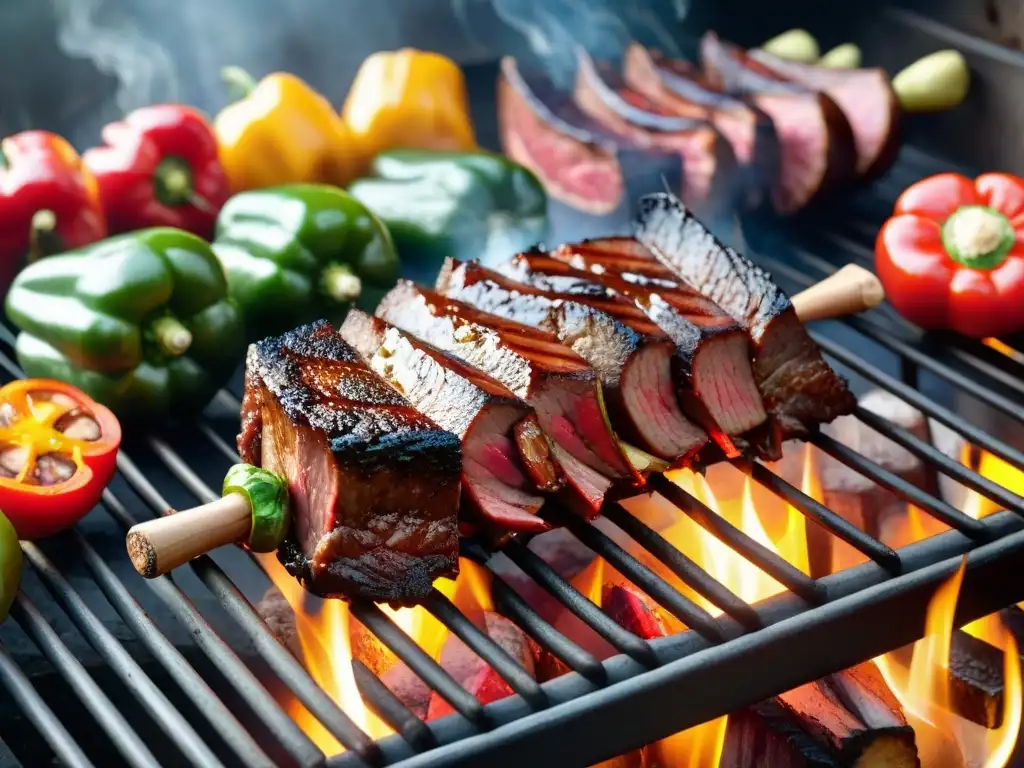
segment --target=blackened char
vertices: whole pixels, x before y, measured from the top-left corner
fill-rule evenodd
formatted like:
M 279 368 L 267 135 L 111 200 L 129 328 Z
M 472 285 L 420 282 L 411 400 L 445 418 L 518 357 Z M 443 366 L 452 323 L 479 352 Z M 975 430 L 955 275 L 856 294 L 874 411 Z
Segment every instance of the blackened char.
M 566 298 L 514 280 L 474 262 L 462 263 L 449 258 L 439 274 L 437 286 L 441 293 L 492 314 L 555 334 L 561 341 L 586 359 L 600 376 L 613 424 L 620 434 L 649 452 L 670 462 L 684 460 L 703 446 L 708 438 L 703 430 L 685 417 L 677 400 L 672 375 L 673 343 L 636 308 L 619 301 L 607 302 L 596 296 Z
M 707 217 L 733 211 L 737 190 L 738 177 L 736 159 L 731 146 L 707 119 L 666 114 L 642 95 L 627 88 L 621 81 L 621 76 L 606 65 L 597 65 L 583 49 L 578 50 L 578 66 L 574 97 L 575 104 L 586 114 L 616 135 L 638 147 L 648 147 L 679 152 L 683 160 L 684 176 L 681 197 L 692 207 Z
M 674 196 L 655 193 L 640 200 L 641 213 L 636 228 L 636 236 L 670 271 L 714 301 L 748 329 L 754 344 L 754 373 L 766 407 L 782 439 L 804 435 L 819 424 L 852 412 L 856 402 L 845 382 L 823 359 L 820 351 L 801 324 L 788 298 L 772 281 L 769 275 L 737 252 L 721 243 Z
M 413 604 L 429 595 L 434 579 L 458 573 L 458 509 L 460 489 L 461 456 L 458 438 L 421 414 L 374 374 L 326 321 L 321 321 L 251 345 L 247 354 L 242 426 L 238 447 L 242 460 L 288 478 L 294 520 L 289 536 L 277 552 L 281 563 L 313 593 L 327 597 L 371 600 L 399 605 Z
M 514 426 L 532 415 L 532 409 L 500 383 L 470 368 L 459 360 L 378 319 L 352 308 L 341 328 L 341 335 L 380 377 L 410 401 L 418 410 L 461 439 L 463 463 L 463 497 L 468 499 L 477 517 L 501 529 L 538 532 L 550 527 L 536 515 L 544 500 L 533 488 L 516 446 Z
M 627 262 L 630 251 L 643 248 L 633 238 L 606 238 L 601 240 L 563 246 L 552 256 L 537 252 L 518 255 L 507 267 L 508 276 L 568 298 L 583 296 L 599 297 L 609 304 L 620 303 L 631 309 L 638 309 L 674 342 L 673 372 L 678 398 L 687 414 L 706 429 L 728 456 L 738 456 L 746 446 L 739 436 L 764 422 L 766 415 L 750 369 L 750 342 L 745 330 L 712 302 L 686 286 L 653 285 L 639 275 L 630 280 L 616 272 L 621 252 Z M 620 319 L 629 324 L 628 316 L 620 315 Z
M 377 310 L 378 316 L 496 378 L 535 409 L 543 431 L 551 439 L 556 459 L 562 467 L 569 482 L 594 510 L 599 509 L 612 478 L 633 480 L 636 476 L 617 441 L 604 412 L 599 381 L 593 369 L 552 334 L 482 312 L 468 304 L 448 298 L 406 281 L 401 282 L 383 298 Z
M 740 166 L 742 177 L 740 187 L 745 207 L 752 209 L 760 206 L 768 192 L 780 182 L 780 148 L 778 135 L 770 116 L 747 100 L 708 89 L 697 81 L 694 73 L 680 66 L 683 62 L 669 60 L 636 43 L 629 45 L 623 58 L 622 76 L 628 87 L 668 113 L 710 122 L 729 142 Z
M 772 118 L 779 137 L 781 149 L 781 184 L 773 195 L 773 203 L 780 212 L 787 213 L 799 210 L 855 178 L 857 155 L 852 129 L 840 107 L 827 95 L 782 80 L 746 56 L 742 48 L 722 42 L 713 32 L 707 32 L 701 41 L 701 61 L 711 85 L 730 93 L 745 95 Z

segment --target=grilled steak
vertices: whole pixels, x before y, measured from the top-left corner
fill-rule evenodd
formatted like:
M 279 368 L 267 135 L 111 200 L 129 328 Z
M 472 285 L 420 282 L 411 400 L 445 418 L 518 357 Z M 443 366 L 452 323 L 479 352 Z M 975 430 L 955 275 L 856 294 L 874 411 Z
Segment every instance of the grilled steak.
M 839 106 L 824 93 L 814 92 L 777 78 L 751 60 L 740 48 L 721 42 L 713 32 L 707 32 L 701 42 L 701 61 L 711 85 L 730 93 L 747 95 L 750 100 L 771 117 L 779 137 L 781 149 L 781 185 L 773 195 L 773 203 L 780 212 L 787 213 L 799 210 L 855 176 L 857 156 L 851 127 Z
M 542 531 L 550 527 L 535 515 L 545 501 L 536 491 L 518 450 L 514 428 L 517 423 L 532 416 L 532 410 L 500 383 L 378 318 L 352 308 L 341 328 L 341 335 L 381 377 L 409 400 L 418 410 L 461 439 L 463 460 L 462 491 L 480 518 L 500 528 L 515 531 Z M 537 456 L 532 443 L 526 442 L 531 460 L 550 464 L 550 458 Z M 541 467 L 535 472 L 557 476 L 556 469 Z
M 543 75 L 536 74 L 526 77 L 520 73 L 514 59 L 507 57 L 502 60 L 497 88 L 498 116 L 502 148 L 509 157 L 533 171 L 543 182 L 550 196 L 576 210 L 590 214 L 614 217 L 618 214 L 628 220 L 632 215 L 634 202 L 642 194 L 665 183 L 671 189 L 681 189 L 683 171 L 678 152 L 651 147 L 633 146 L 581 112 L 573 102 L 571 93 L 561 92 Z
M 251 345 L 247 354 L 242 431 L 237 444 L 242 460 L 287 477 L 293 510 L 292 532 L 277 552 L 282 564 L 312 592 L 325 597 L 364 599 L 400 605 L 410 605 L 430 594 L 433 579 L 458 573 L 458 511 L 461 467 L 459 439 L 421 414 L 372 372 L 326 321 L 321 321 Z
M 761 66 L 780 78 L 826 94 L 841 108 L 851 127 L 857 154 L 857 175 L 863 177 L 875 177 L 885 172 L 895 160 L 899 146 L 900 105 L 885 71 L 880 68 L 833 69 L 782 59 L 760 49 L 748 53 L 751 62 Z
M 747 101 L 705 88 L 696 80 L 687 63 L 669 60 L 651 52 L 641 45 L 635 43 L 628 46 L 624 55 L 622 75 L 627 86 L 647 99 L 655 106 L 671 114 L 708 121 L 728 140 L 739 163 L 742 177 L 741 188 L 746 206 L 751 209 L 759 206 L 768 192 L 780 182 L 780 145 L 774 125 L 768 115 Z
M 509 276 L 563 296 L 599 296 L 610 304 L 618 302 L 632 309 L 637 308 L 674 342 L 673 371 L 678 397 L 686 413 L 705 428 L 728 456 L 738 456 L 746 446 L 739 436 L 765 422 L 766 416 L 750 367 L 750 341 L 742 327 L 712 302 L 684 284 L 657 282 L 628 272 L 628 265 L 635 252 L 654 260 L 641 245 L 631 238 L 606 238 L 561 247 L 553 257 L 537 252 L 518 255 L 509 266 Z M 628 313 L 618 315 L 623 322 L 630 324 Z
M 637 92 L 630 92 L 626 99 L 615 88 L 626 89 L 617 73 L 596 63 L 580 48 L 574 101 L 581 110 L 609 130 L 637 145 L 677 151 L 683 159 L 683 181 L 682 198 L 692 207 L 709 217 L 732 209 L 736 197 L 738 176 L 736 161 L 732 148 L 705 118 L 660 114 L 657 107 Z
M 596 296 L 561 298 L 557 294 L 518 282 L 474 262 L 462 263 L 449 259 L 440 272 L 437 288 L 440 292 L 492 314 L 555 334 L 565 344 L 582 356 L 598 372 L 615 428 L 627 439 L 660 458 L 670 461 L 684 459 L 702 447 L 707 441 L 707 434 L 684 416 L 676 397 L 671 368 L 675 345 L 635 307 L 616 300 L 610 303 Z M 628 324 L 609 314 L 608 309 L 630 316 Z
M 788 298 L 771 280 L 770 276 L 734 250 L 721 243 L 674 196 L 658 193 L 641 199 L 641 214 L 636 227 L 636 237 L 673 273 L 711 299 L 748 329 L 754 344 L 754 375 L 778 433 L 774 442 L 777 453 L 778 439 L 805 435 L 809 429 L 852 411 L 856 403 L 844 380 L 830 368 L 798 319 Z
M 605 416 L 598 377 L 585 360 L 560 343 L 552 334 L 482 312 L 465 303 L 450 299 L 402 280 L 381 302 L 377 310 L 379 317 L 445 351 L 497 379 L 534 408 L 543 431 L 551 440 L 555 458 L 562 467 L 568 481 L 594 510 L 599 509 L 611 479 L 633 479 L 635 475 Z

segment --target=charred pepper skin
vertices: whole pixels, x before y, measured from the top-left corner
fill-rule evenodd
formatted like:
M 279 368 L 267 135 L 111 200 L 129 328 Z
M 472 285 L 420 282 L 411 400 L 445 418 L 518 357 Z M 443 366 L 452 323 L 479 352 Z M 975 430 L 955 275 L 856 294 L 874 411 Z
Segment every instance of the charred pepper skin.
M 231 198 L 220 214 L 213 249 L 226 272 L 230 295 L 243 311 L 250 340 L 254 341 L 320 318 L 339 323 L 353 304 L 372 312 L 382 295 L 393 286 L 399 274 L 398 257 L 387 227 L 361 203 L 340 188 L 317 184 L 296 184 L 242 193 Z
M 404 275 L 411 279 L 432 284 L 445 257 L 467 260 L 475 259 L 488 266 L 496 266 L 522 251 L 543 242 L 547 234 L 547 197 L 543 187 L 531 171 L 500 155 L 481 151 L 467 153 L 400 149 L 381 153 L 373 161 L 369 177 L 355 181 L 348 190 L 388 225 L 403 262 Z
M 16 346 L 19 363 L 29 376 L 56 379 L 71 384 L 110 409 L 129 426 L 134 418 L 149 424 L 173 414 L 200 410 L 227 380 L 245 354 L 245 335 L 242 314 L 229 298 L 225 276 L 209 245 L 199 237 L 173 228 L 154 228 L 111 238 L 88 247 L 43 260 L 27 268 L 15 279 L 6 301 L 7 316 L 20 330 Z

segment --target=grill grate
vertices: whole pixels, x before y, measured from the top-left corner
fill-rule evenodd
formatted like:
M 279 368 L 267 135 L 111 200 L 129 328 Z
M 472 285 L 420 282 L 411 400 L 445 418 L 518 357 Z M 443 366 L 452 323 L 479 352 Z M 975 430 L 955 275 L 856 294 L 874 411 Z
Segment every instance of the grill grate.
M 256 612 L 235 582 L 245 559 L 202 556 L 172 576 L 124 581 L 80 530 L 60 537 L 61 558 L 44 546 L 23 544 L 30 570 L 132 698 L 130 709 L 115 703 L 28 594 L 20 593 L 11 615 L 91 716 L 96 733 L 130 766 L 183 765 L 411 766 L 494 765 L 562 765 L 567 744 L 581 765 L 601 760 L 918 638 L 927 598 L 970 552 L 959 618 L 966 620 L 1023 599 L 1024 500 L 943 454 L 926 441 L 862 408 L 855 416 L 941 473 L 1008 509 L 978 521 L 822 433 L 810 439 L 816 447 L 948 526 L 951 531 L 894 552 L 758 463 L 734 462 L 738 470 L 868 557 L 869 562 L 815 581 L 661 476 L 651 477 L 649 488 L 787 588 L 787 592 L 751 607 L 617 503 L 607 503 L 604 517 L 698 593 L 725 612 L 716 619 L 618 544 L 609 534 L 556 508 L 549 515 L 692 630 L 648 643 L 620 627 L 522 542 L 511 540 L 501 551 L 536 583 L 612 645 L 619 655 L 601 662 L 545 621 L 497 572 L 492 587 L 495 607 L 573 671 L 540 685 L 436 589 L 423 607 L 492 666 L 517 694 L 484 707 L 373 604 L 353 604 L 351 613 L 459 713 L 426 725 L 393 696 L 368 667 L 355 661 L 354 674 L 365 701 L 397 734 L 375 743 L 323 691 Z M 923 338 L 885 306 L 814 337 L 831 358 L 1019 469 L 1024 467 L 1022 453 L 921 391 L 927 376 L 1024 426 L 1024 365 L 970 340 Z M 165 494 L 207 502 L 218 496 L 203 476 L 217 477 L 237 455 L 211 417 L 191 428 L 126 446 L 117 465 L 126 490 L 107 489 L 102 505 L 122 532 L 137 522 L 138 508 L 162 515 L 173 505 Z M 812 229 L 787 228 L 787 263 L 763 254 L 779 251 L 772 226 L 758 226 L 752 253 L 788 289 L 802 289 L 849 261 L 870 263 L 870 239 L 897 188 L 931 170 L 935 161 L 908 148 L 887 181 Z M 0 684 L 64 766 L 91 766 L 92 740 L 84 746 L 66 719 L 0 643 Z M 144 668 L 82 597 L 70 572 L 80 564 L 154 664 Z M 276 701 L 284 688 L 293 695 L 348 751 L 329 760 Z M 190 648 L 177 647 L 135 597 L 144 592 L 155 597 L 189 637 Z M 216 620 L 182 587 L 191 571 L 223 611 Z M 252 658 L 231 647 L 215 626 L 224 621 L 252 647 Z M 9 376 L 20 375 L 9 354 L 13 337 L 0 333 L 0 364 Z M 155 746 L 139 724 L 147 720 L 164 733 L 169 749 Z M 486 564 L 490 553 L 467 541 L 462 555 Z M 238 396 L 222 391 L 215 406 L 238 413 Z M 0 765 L 19 765 L 14 753 L 0 741 Z M 893 377 L 878 361 L 893 355 L 901 375 Z M 871 363 L 850 349 L 867 349 L 878 350 Z M 197 458 L 186 462 L 181 444 L 191 445 Z M 154 669 L 167 676 L 172 686 L 157 684 Z M 212 666 L 221 682 L 202 672 Z M 645 715 L 635 717 L 641 696 Z

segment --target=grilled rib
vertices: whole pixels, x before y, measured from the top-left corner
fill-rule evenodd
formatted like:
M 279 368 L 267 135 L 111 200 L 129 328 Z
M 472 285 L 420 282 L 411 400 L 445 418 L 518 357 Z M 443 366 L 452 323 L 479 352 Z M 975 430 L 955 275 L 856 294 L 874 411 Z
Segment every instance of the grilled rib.
M 816 426 L 853 411 L 855 401 L 844 380 L 824 361 L 818 348 L 801 324 L 788 298 L 772 281 L 770 276 L 737 252 L 721 243 L 671 194 L 654 194 L 641 199 L 641 211 L 636 228 L 636 236 L 668 270 L 712 300 L 748 329 L 754 344 L 754 375 L 775 428 L 772 453 L 780 454 L 780 440 L 803 436 Z M 664 274 L 664 270 L 653 265 L 648 274 Z
M 534 252 L 517 256 L 509 266 L 510 276 L 564 296 L 598 295 L 640 311 L 673 341 L 675 349 L 672 361 L 677 394 L 685 412 L 706 429 L 728 456 L 739 456 L 746 444 L 739 436 L 763 423 L 767 417 L 749 365 L 749 338 L 736 321 L 703 296 L 678 282 L 655 281 L 628 272 L 629 262 L 647 250 L 631 238 L 606 238 L 562 247 L 552 256 Z M 620 317 L 627 325 L 631 322 L 627 312 Z
M 458 572 L 458 513 L 461 467 L 459 439 L 420 413 L 371 371 L 326 321 L 321 321 L 251 345 L 247 355 L 239 451 L 243 461 L 265 468 L 288 479 L 293 512 L 292 532 L 277 552 L 282 564 L 312 592 L 325 597 L 364 599 L 400 605 L 413 604 L 429 595 L 434 579 Z
M 627 439 L 662 459 L 673 461 L 684 459 L 699 450 L 707 441 L 706 432 L 685 417 L 676 398 L 671 369 L 675 345 L 635 307 L 616 300 L 611 304 L 598 297 L 574 297 L 570 300 L 509 278 L 474 262 L 463 263 L 448 259 L 438 278 L 438 290 L 451 298 L 458 299 L 483 311 L 555 334 L 560 340 L 587 360 L 600 376 L 607 403 L 617 430 Z M 607 308 L 631 315 L 629 325 L 608 313 Z
M 341 335 L 376 373 L 410 401 L 421 412 L 461 439 L 463 460 L 463 494 L 481 519 L 500 528 L 513 531 L 542 531 L 550 528 L 537 514 L 544 501 L 530 481 L 533 473 L 525 467 L 517 445 L 515 426 L 533 415 L 532 409 L 500 383 L 474 370 L 462 362 L 377 318 L 352 308 L 341 328 Z M 550 460 L 538 455 L 528 441 L 525 446 L 532 462 L 550 465 Z M 542 466 L 534 471 L 538 474 L 557 475 L 555 468 Z
M 380 303 L 376 314 L 388 322 L 463 360 L 470 365 L 496 378 L 535 409 L 542 429 L 552 442 L 552 449 L 569 482 L 593 510 L 598 510 L 613 479 L 633 479 L 635 475 L 609 425 L 602 402 L 600 386 L 594 371 L 585 360 L 567 348 L 552 334 L 481 312 L 467 304 L 449 298 L 402 280 Z

